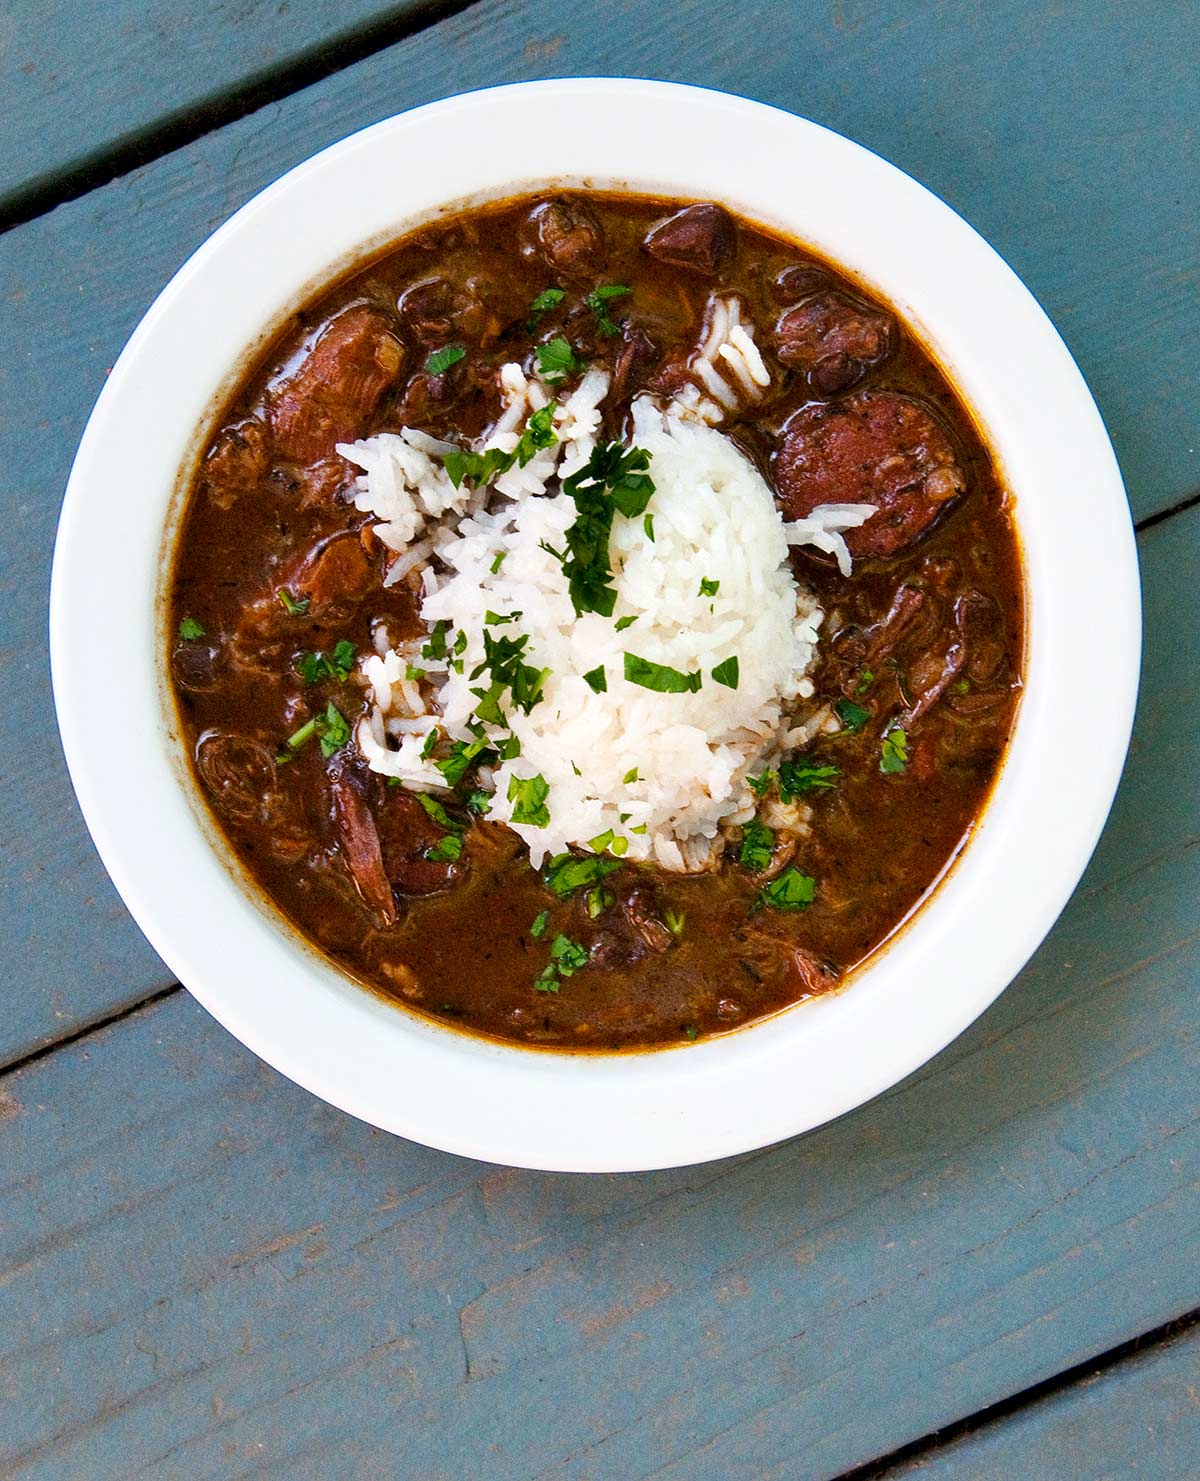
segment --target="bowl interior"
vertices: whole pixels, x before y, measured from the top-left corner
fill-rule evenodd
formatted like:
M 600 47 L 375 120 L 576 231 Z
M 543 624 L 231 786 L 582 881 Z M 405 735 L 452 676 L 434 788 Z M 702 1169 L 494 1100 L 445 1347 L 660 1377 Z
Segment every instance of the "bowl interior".
M 594 80 L 520 85 L 448 100 L 381 123 L 313 158 L 252 200 L 198 251 L 157 299 L 112 372 L 76 458 L 60 527 L 52 595 L 52 660 L 63 742 L 85 817 L 116 886 L 156 949 L 212 1013 L 261 1056 L 324 1098 L 382 1127 L 467 1155 L 546 1168 L 619 1170 L 694 1162 L 765 1144 L 828 1120 L 894 1083 L 957 1035 L 1009 981 L 1049 927 L 1083 870 L 1111 801 L 1133 718 L 1139 638 L 1136 562 L 1121 480 L 1099 416 L 1075 365 L 1038 305 L 994 252 L 944 204 L 877 157 L 813 124 L 737 98 L 663 84 Z M 840 993 L 721 1038 L 669 1053 L 601 1057 L 535 1053 L 471 1038 L 409 1015 L 358 988 L 309 948 L 238 879 L 182 764 L 159 660 L 164 560 L 200 439 L 242 364 L 292 307 L 357 260 L 452 204 L 507 197 L 549 182 L 723 201 L 739 213 L 815 247 L 892 302 L 935 352 L 975 413 L 1015 495 L 1029 594 L 1026 690 L 1009 757 L 971 847 L 911 925 Z M 574 126 L 552 141 L 528 138 L 531 113 L 567 104 Z M 128 720 L 118 739 L 90 718 L 117 705 Z M 109 617 L 101 632 L 87 618 L 99 600 Z

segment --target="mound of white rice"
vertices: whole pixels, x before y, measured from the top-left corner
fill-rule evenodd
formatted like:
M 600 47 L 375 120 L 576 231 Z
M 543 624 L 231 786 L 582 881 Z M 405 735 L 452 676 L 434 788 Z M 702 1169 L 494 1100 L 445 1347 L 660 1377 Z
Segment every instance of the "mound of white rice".
M 593 448 L 608 377 L 592 371 L 555 414 L 557 442 L 480 494 L 453 489 L 436 458 L 441 448 L 408 432 L 341 449 L 364 469 L 357 502 L 384 520 L 380 533 L 400 554 L 404 569 L 422 565 L 422 619 L 446 632 L 445 657 L 391 649 L 385 636 L 362 668 L 375 704 L 355 737 L 371 767 L 420 790 L 446 787 L 434 759 L 445 754 L 445 738 L 471 743 L 480 733 L 476 708 L 490 675 L 470 677 L 485 658 L 484 627 L 496 638 L 526 638 L 522 661 L 547 672 L 541 697 L 526 715 L 505 695 L 506 724 L 484 726 L 488 742 L 511 757 L 480 771 L 490 818 L 509 823 L 529 846 L 532 861 L 612 835 L 617 851 L 676 870 L 702 869 L 723 847 L 722 828 L 753 817 L 756 800 L 745 780 L 786 751 L 799 706 L 813 694 L 809 671 L 823 614 L 789 568 L 788 543 L 806 539 L 845 555 L 839 533 L 872 514 L 871 506 L 833 506 L 800 523 L 784 524 L 767 483 L 731 441 L 688 408 L 641 399 L 634 405 L 631 444 L 648 451 L 654 488 L 644 519 L 614 515 L 609 551 L 617 602 L 611 616 L 575 612 L 558 552 L 580 511 L 555 480 L 585 465 Z M 511 365 L 502 374 L 506 410 L 487 444 L 511 451 L 527 416 L 549 400 L 549 389 Z M 695 692 L 661 693 L 625 679 L 626 654 L 701 679 Z M 510 793 L 536 777 L 545 781 L 545 823 L 514 821 Z M 715 681 L 712 670 L 737 658 L 737 688 Z M 435 726 L 442 736 L 429 757 L 421 755 Z M 606 688 L 596 693 L 597 669 L 603 669 Z

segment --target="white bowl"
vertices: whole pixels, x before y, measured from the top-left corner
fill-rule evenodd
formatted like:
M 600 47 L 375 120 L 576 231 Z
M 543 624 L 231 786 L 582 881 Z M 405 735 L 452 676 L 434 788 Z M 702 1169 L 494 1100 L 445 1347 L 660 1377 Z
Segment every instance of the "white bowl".
M 54 691 L 69 768 L 91 833 L 118 890 L 155 949 L 215 1017 L 261 1057 L 319 1096 L 380 1127 L 461 1155 L 552 1170 L 633 1170 L 692 1163 L 756 1148 L 822 1124 L 890 1087 L 948 1044 L 997 996 L 1042 940 L 1081 875 L 1108 812 L 1127 746 L 1137 686 L 1141 618 L 1135 548 L 1121 479 L 1104 427 L 1077 367 L 1037 303 L 996 253 L 946 205 L 879 157 L 812 123 L 737 97 L 661 83 L 595 79 L 523 84 L 456 97 L 379 123 L 315 156 L 250 201 L 194 254 L 160 295 L 124 349 L 93 412 L 72 471 L 59 528 L 50 605 Z M 163 585 L 166 553 L 191 462 L 240 361 L 290 310 L 348 262 L 457 201 L 479 201 L 564 182 L 715 200 L 815 247 L 871 284 L 921 331 L 974 409 L 1015 496 L 1029 592 L 1026 690 L 1004 771 L 970 848 L 909 927 L 839 993 L 707 1042 L 659 1053 L 586 1057 L 501 1046 L 440 1027 L 375 998 L 319 957 L 244 883 L 206 815 L 182 760 L 164 675 Z

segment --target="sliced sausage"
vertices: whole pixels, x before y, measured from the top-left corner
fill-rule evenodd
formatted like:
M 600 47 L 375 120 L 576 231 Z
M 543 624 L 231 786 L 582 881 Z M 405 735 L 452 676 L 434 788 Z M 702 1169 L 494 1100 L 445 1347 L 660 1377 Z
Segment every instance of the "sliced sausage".
M 648 254 L 669 265 L 712 276 L 732 254 L 736 245 L 736 230 L 733 220 L 723 208 L 713 203 L 697 203 L 684 208 L 652 228 L 643 241 L 643 248 Z
M 604 262 L 604 240 L 601 226 L 589 208 L 577 199 L 559 199 L 540 203 L 532 210 L 521 232 L 521 251 L 526 257 L 539 256 L 554 272 L 569 276 L 577 276 L 596 272 Z
M 870 369 L 895 353 L 899 339 L 897 323 L 890 314 L 858 303 L 839 293 L 831 292 L 811 298 L 787 311 L 776 324 L 776 355 L 781 363 L 802 372 L 811 388 L 821 395 L 832 395 L 851 388 Z
M 272 387 L 269 398 L 271 428 L 280 457 L 305 465 L 332 454 L 337 441 L 353 441 L 363 431 L 386 391 L 396 382 L 403 364 L 403 350 L 384 315 L 361 304 L 347 309 L 333 319 L 292 374 Z
M 891 557 L 923 535 L 967 485 L 951 441 L 930 409 L 918 400 L 895 391 L 863 392 L 840 401 L 807 405 L 789 419 L 772 467 L 777 500 L 787 519 L 801 519 L 822 504 L 870 503 L 878 510 L 863 526 L 845 531 L 846 545 L 853 557 Z

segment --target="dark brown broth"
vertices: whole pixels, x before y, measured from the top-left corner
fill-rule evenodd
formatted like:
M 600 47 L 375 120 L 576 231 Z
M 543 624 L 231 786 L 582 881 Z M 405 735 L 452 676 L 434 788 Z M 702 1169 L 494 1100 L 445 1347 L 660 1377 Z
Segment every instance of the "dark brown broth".
M 232 848 L 265 893 L 301 931 L 353 975 L 411 1007 L 473 1031 L 523 1043 L 585 1048 L 645 1047 L 728 1030 L 826 988 L 788 965 L 793 946 L 833 965 L 841 979 L 891 935 L 948 866 L 985 805 L 1011 729 L 1022 667 L 1024 604 L 1019 552 L 1004 490 L 974 424 L 946 377 L 909 331 L 896 353 L 855 388 L 896 387 L 936 406 L 959 451 L 970 489 L 927 535 L 896 558 L 858 561 L 849 581 L 824 561 L 799 553 L 796 570 L 831 616 L 823 633 L 818 694 L 854 694 L 856 672 L 832 636 L 879 621 L 904 580 L 932 585 L 930 561 L 952 560 L 959 575 L 935 601 L 943 628 L 924 633 L 925 647 L 945 628 L 955 591 L 978 590 L 994 601 L 1003 662 L 987 683 L 944 698 L 912 731 L 907 771 L 885 776 L 879 770 L 881 724 L 903 707 L 906 671 L 923 649 L 904 642 L 858 699 L 873 712 L 862 731 L 820 741 L 810 754 L 842 768 L 837 789 L 812 793 L 813 831 L 795 861 L 819 882 L 816 899 L 806 912 L 752 910 L 761 883 L 730 861 L 717 873 L 691 879 L 630 866 L 611 881 L 619 900 L 645 880 L 658 908 L 684 914 L 683 936 L 672 949 L 585 968 L 548 995 L 532 988 L 557 931 L 592 945 L 608 927 L 589 918 L 581 896 L 558 903 L 547 893 L 515 836 L 498 825 L 476 824 L 467 835 L 465 876 L 445 893 L 403 901 L 399 923 L 382 930 L 364 907 L 338 851 L 323 757 L 313 744 L 273 774 L 269 806 L 214 791 L 203 773 L 197 777 Z M 296 652 L 329 649 L 343 636 L 365 651 L 374 620 L 386 616 L 393 636 L 420 631 L 414 599 L 402 589 L 372 592 L 332 617 L 297 618 L 281 637 L 275 622 L 253 665 L 244 662 L 246 607 L 284 581 L 297 556 L 325 537 L 370 522 L 328 493 L 315 496 L 304 470 L 276 458 L 256 486 L 226 503 L 200 469 L 182 523 L 173 572 L 171 625 L 176 697 L 189 752 L 212 733 L 251 738 L 269 758 L 309 715 L 335 698 L 352 725 L 364 708 L 358 690 L 334 684 L 305 690 L 292 666 Z M 454 439 L 477 435 L 496 413 L 495 368 L 529 353 L 528 305 L 556 276 L 512 249 L 532 198 L 489 207 L 431 226 L 375 258 L 304 307 L 242 381 L 215 430 L 262 415 L 264 398 L 310 336 L 347 305 L 365 302 L 392 318 L 402 290 L 432 275 L 480 282 L 494 331 L 458 373 L 463 389 L 452 403 L 406 421 Z M 695 344 L 708 294 L 716 288 L 742 293 L 764 349 L 781 308 L 772 285 L 781 268 L 818 259 L 810 251 L 740 220 L 738 255 L 712 279 L 666 267 L 640 250 L 645 231 L 677 203 L 588 194 L 605 232 L 608 259 L 596 280 L 633 286 L 612 312 L 641 326 L 666 351 Z M 809 399 L 793 374 L 766 405 L 727 427 L 769 476 L 769 454 L 784 415 Z M 602 358 L 613 351 L 578 304 L 593 280 L 565 283 L 570 297 L 542 324 L 568 333 L 583 356 Z M 404 374 L 355 435 L 401 426 L 396 402 L 427 353 L 409 344 Z M 184 616 L 200 621 L 206 637 L 188 645 L 173 638 Z M 820 263 L 842 291 L 867 299 L 860 286 Z M 551 920 L 541 940 L 530 937 L 531 922 L 546 908 Z M 370 795 L 386 807 L 381 780 L 367 780 Z

